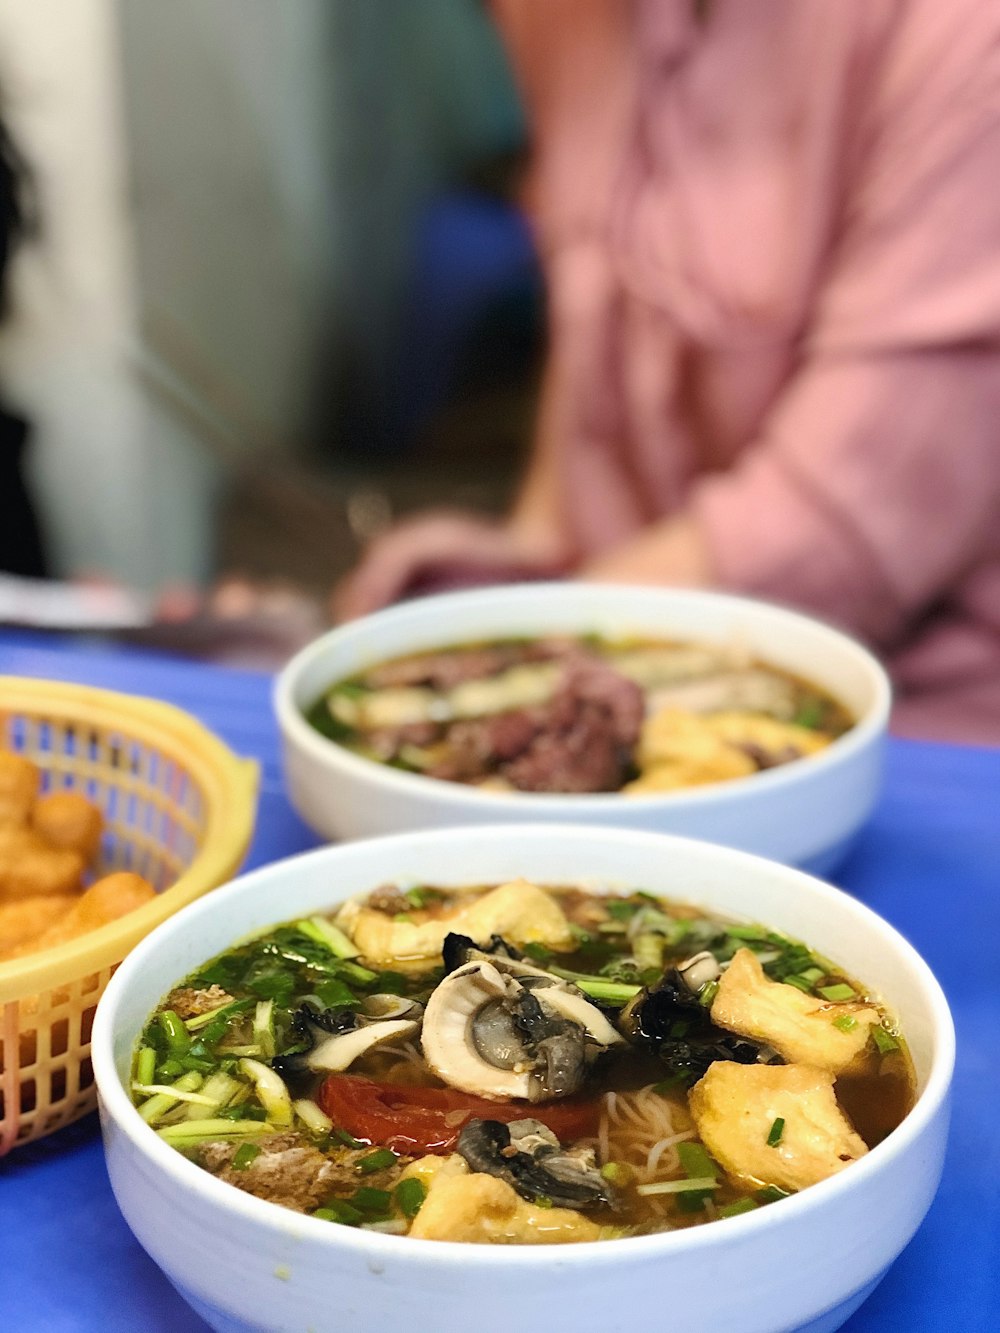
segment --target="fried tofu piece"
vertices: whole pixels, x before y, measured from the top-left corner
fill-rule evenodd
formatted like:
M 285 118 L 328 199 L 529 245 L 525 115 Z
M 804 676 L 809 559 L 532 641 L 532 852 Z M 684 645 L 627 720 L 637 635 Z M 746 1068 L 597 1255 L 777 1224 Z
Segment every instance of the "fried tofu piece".
M 494 933 L 517 946 L 536 941 L 558 950 L 572 948 L 573 936 L 567 919 L 554 897 L 538 886 L 521 879 L 498 887 L 445 916 L 419 922 L 393 920 L 393 916 L 353 901 L 346 903 L 336 918 L 337 925 L 349 934 L 365 959 L 380 965 L 392 963 L 395 967 L 425 968 L 440 958 L 445 937 L 451 932 L 464 934 L 480 943 L 486 943 Z
M 880 1024 L 880 1012 L 862 1002 L 831 1002 L 805 993 L 790 985 L 769 980 L 755 954 L 749 948 L 741 948 L 721 975 L 710 1013 L 714 1022 L 728 1030 L 769 1043 L 786 1061 L 808 1064 L 837 1074 L 845 1070 L 865 1052 L 871 1028 Z
M 713 734 L 733 745 L 740 746 L 745 745 L 761 751 L 775 761 L 782 761 L 797 754 L 803 756 L 815 753 L 827 747 L 832 739 L 828 734 L 793 723 L 749 712 L 727 711 L 714 714 L 704 720 Z
M 85 866 L 83 857 L 77 851 L 52 847 L 39 834 L 29 827 L 11 824 L 0 824 L 0 901 L 49 894 L 61 895 L 79 891 Z
M 438 1167 L 428 1165 L 426 1157 L 413 1164 L 404 1174 L 419 1177 L 429 1191 L 408 1233 L 411 1237 L 472 1243 L 543 1244 L 600 1239 L 601 1228 L 574 1209 L 538 1207 L 527 1202 L 507 1183 L 485 1173 L 470 1173 L 460 1157 L 453 1155 L 448 1158 L 437 1158 Z
M 22 825 L 26 823 L 39 791 L 40 773 L 36 765 L 24 756 L 5 750 L 0 750 L 0 824 Z
M 7 957 L 12 949 L 41 935 L 75 905 L 77 895 L 32 895 L 0 905 L 0 961 Z
M 18 957 L 62 944 L 114 921 L 150 901 L 156 895 L 153 887 L 141 877 L 130 872 L 116 872 L 96 882 L 75 899 L 68 911 L 33 940 L 22 943 L 11 950 L 8 957 Z
M 665 708 L 646 718 L 635 753 L 642 775 L 622 788 L 625 793 L 637 795 L 706 784 L 749 775 L 758 770 L 750 756 L 713 733 L 707 718 L 695 715 L 678 708 Z
M 88 865 L 96 858 L 103 828 L 103 817 L 100 809 L 78 791 L 60 791 L 46 794 L 35 801 L 30 818 L 33 829 L 53 847 L 78 852 Z
M 751 1190 L 772 1184 L 786 1191 L 797 1191 L 835 1174 L 867 1153 L 867 1147 L 838 1106 L 831 1072 L 803 1065 L 743 1065 L 732 1062 L 714 1062 L 689 1094 L 689 1107 L 704 1145 L 735 1183 Z M 779 1120 L 783 1122 L 775 1147 L 769 1144 Z

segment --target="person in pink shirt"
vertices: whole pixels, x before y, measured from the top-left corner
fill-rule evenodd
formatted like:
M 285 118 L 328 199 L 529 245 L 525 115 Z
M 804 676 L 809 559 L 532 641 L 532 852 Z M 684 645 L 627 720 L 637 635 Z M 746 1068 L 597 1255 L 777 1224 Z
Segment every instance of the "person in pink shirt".
M 608 581 L 715 586 L 792 604 L 847 627 L 886 656 L 900 695 L 894 724 L 903 734 L 1000 743 L 1000 6 L 970 0 L 494 0 L 534 130 L 533 167 L 526 193 L 549 283 L 550 350 L 534 451 L 515 511 L 500 524 L 472 515 L 438 513 L 411 519 L 377 540 L 335 596 L 341 616 L 361 614 L 461 570 L 462 581 L 559 572 Z

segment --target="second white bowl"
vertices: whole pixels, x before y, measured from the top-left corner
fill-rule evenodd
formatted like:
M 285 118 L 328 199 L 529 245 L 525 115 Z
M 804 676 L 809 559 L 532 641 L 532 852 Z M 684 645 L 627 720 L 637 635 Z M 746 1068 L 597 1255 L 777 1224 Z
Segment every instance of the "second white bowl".
M 329 632 L 295 656 L 277 678 L 274 701 L 282 736 L 287 785 L 292 803 L 310 826 L 328 839 L 351 839 L 426 827 L 491 822 L 559 820 L 683 834 L 716 841 L 825 874 L 844 853 L 877 799 L 891 694 L 886 673 L 870 653 L 847 636 L 804 615 L 764 603 L 712 592 L 569 583 L 522 585 L 441 595 L 404 604 Z M 820 754 L 747 777 L 692 789 L 647 796 L 498 793 L 402 771 L 367 760 L 321 736 L 303 715 L 327 687 L 372 665 L 411 652 L 492 638 L 596 633 L 612 637 L 643 635 L 699 642 L 744 644 L 755 657 L 809 680 L 833 694 L 858 719 L 855 726 Z

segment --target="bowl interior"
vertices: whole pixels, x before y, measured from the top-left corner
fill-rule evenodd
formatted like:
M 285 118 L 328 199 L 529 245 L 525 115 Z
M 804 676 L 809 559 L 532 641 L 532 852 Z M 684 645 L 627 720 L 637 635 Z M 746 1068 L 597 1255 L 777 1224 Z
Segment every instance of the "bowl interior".
M 939 987 L 918 955 L 886 922 L 845 894 L 795 870 L 728 849 L 683 839 L 620 830 L 518 825 L 407 834 L 327 848 L 266 867 L 205 898 L 167 922 L 135 950 L 118 971 L 99 1010 L 94 1036 L 95 1068 L 103 1097 L 115 1113 L 132 1116 L 122 1084 L 128 1075 L 132 1049 L 142 1025 L 166 992 L 196 967 L 245 936 L 296 916 L 325 908 L 385 882 L 453 885 L 500 882 L 521 875 L 546 885 L 575 884 L 599 890 L 621 891 L 642 888 L 739 918 L 761 922 L 808 942 L 874 991 L 898 1021 L 911 1047 L 920 1092 L 924 1091 L 949 1042 L 950 1018 Z
M 819 622 L 780 607 L 716 593 L 569 583 L 510 587 L 442 595 L 399 606 L 330 632 L 301 652 L 285 669 L 279 691 L 299 712 L 313 704 L 326 687 L 376 663 L 411 652 L 498 637 L 539 636 L 557 633 L 596 633 L 610 637 L 635 635 L 745 646 L 755 657 L 801 676 L 829 691 L 860 719 L 887 701 L 885 674 L 868 652 L 848 637 Z

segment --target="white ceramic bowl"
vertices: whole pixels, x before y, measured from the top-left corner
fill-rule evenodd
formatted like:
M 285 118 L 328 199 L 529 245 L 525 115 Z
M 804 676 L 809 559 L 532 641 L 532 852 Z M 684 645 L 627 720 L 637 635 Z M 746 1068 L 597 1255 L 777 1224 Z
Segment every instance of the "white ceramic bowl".
M 274 1329 L 377 1333 L 591 1333 L 662 1328 L 733 1333 L 827 1332 L 838 1327 L 870 1291 L 913 1234 L 931 1203 L 942 1169 L 954 1051 L 954 1031 L 943 993 L 922 960 L 891 927 L 854 899 L 800 872 L 735 851 L 697 842 L 614 829 L 521 825 L 431 831 L 326 848 L 258 870 L 194 904 L 158 928 L 121 964 L 98 1008 L 92 1050 L 110 1178 L 121 1209 L 138 1239 L 188 1301 L 219 1331 Z M 357 1231 L 298 1214 L 247 1195 L 202 1171 L 164 1143 L 141 1119 L 124 1091 L 135 1041 L 149 1013 L 180 978 L 245 934 L 388 882 L 491 883 L 519 875 L 544 883 L 625 889 L 638 886 L 778 928 L 817 947 L 880 994 L 909 1039 L 920 1089 L 916 1107 L 886 1140 L 841 1174 L 771 1207 L 694 1229 L 625 1240 L 550 1247 L 493 1247 L 422 1241 Z
M 287 786 L 293 804 L 309 825 L 328 839 L 350 839 L 419 828 L 505 821 L 565 821 L 608 824 L 706 838 L 825 874 L 844 853 L 877 799 L 891 694 L 886 674 L 872 655 L 844 634 L 798 613 L 759 602 L 710 592 L 571 583 L 523 585 L 442 595 L 404 604 L 329 632 L 296 655 L 277 678 L 274 700 L 282 736 Z M 833 693 L 858 719 L 856 726 L 818 755 L 744 778 L 678 792 L 647 796 L 498 793 L 409 773 L 365 759 L 321 736 L 302 715 L 331 684 L 381 661 L 415 651 L 498 637 L 587 632 L 616 636 L 636 634 L 705 642 L 743 642 L 757 657 L 806 678 Z

